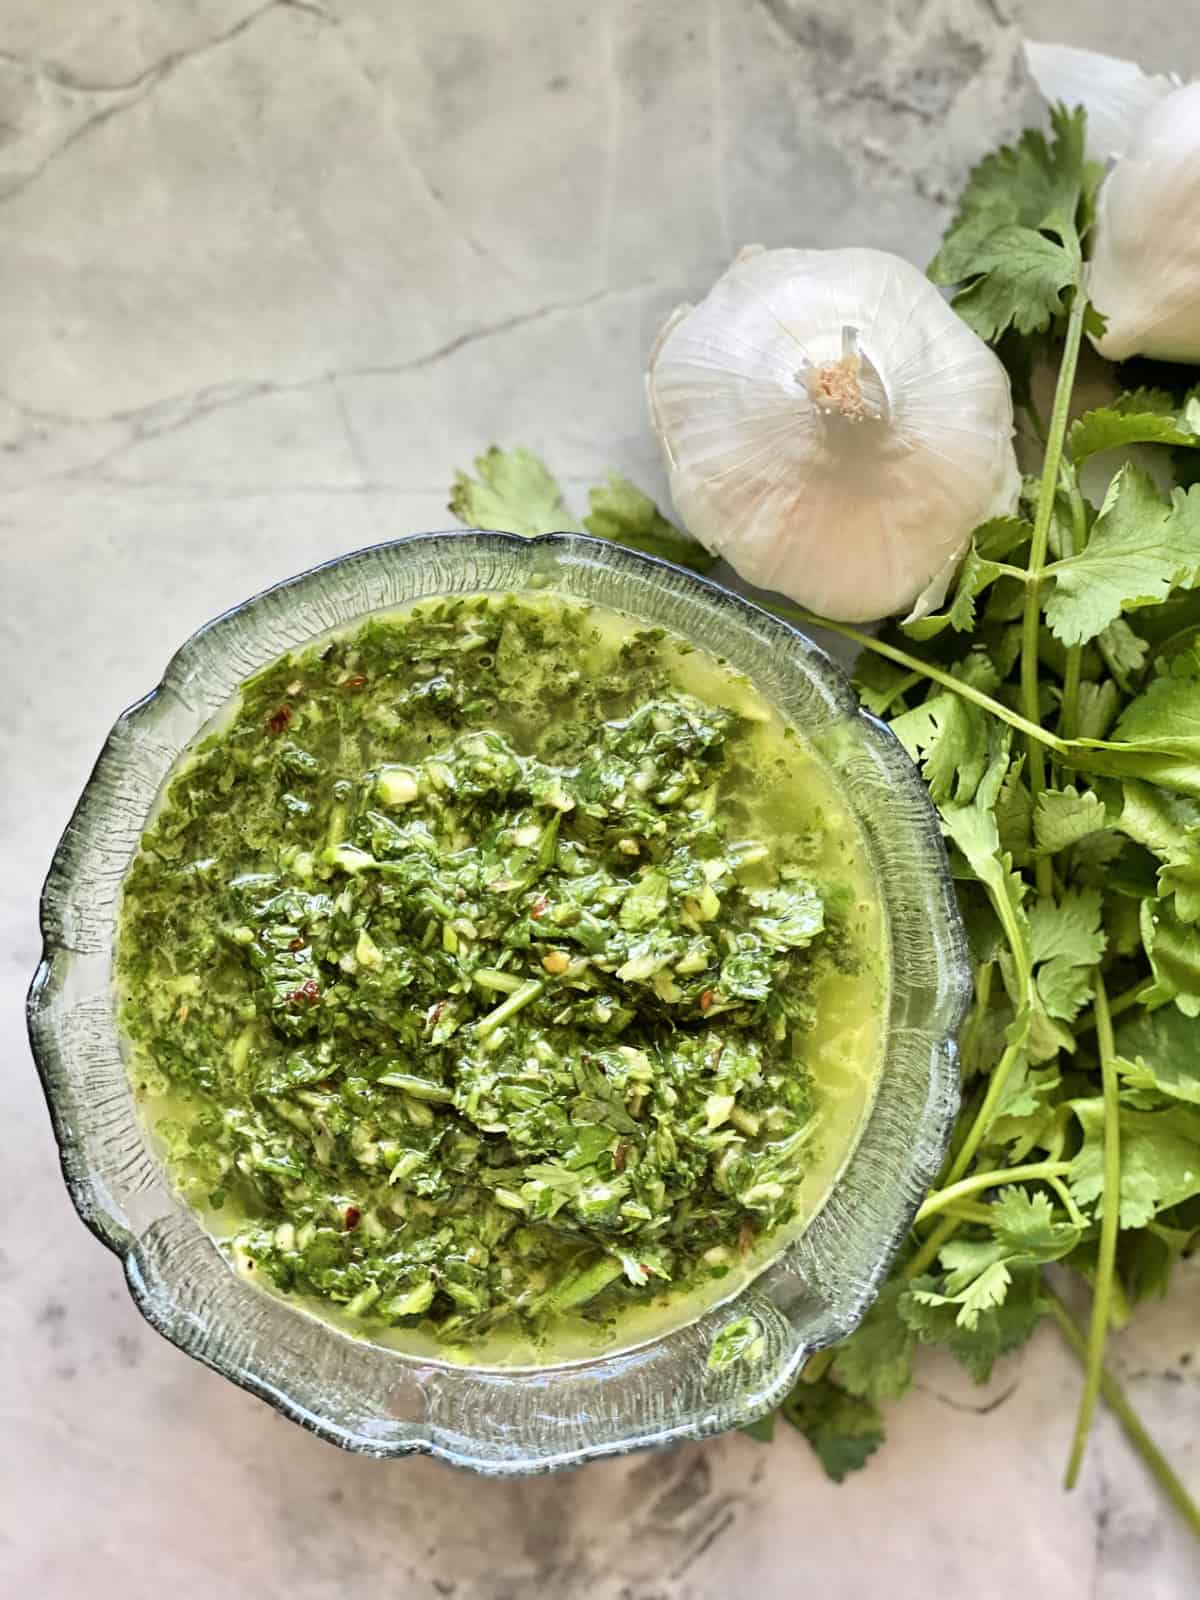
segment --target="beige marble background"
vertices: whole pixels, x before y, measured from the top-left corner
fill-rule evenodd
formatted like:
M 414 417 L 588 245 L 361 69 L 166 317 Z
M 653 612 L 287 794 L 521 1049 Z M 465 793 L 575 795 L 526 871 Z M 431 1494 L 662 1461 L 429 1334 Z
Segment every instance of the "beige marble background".
M 1149 11 L 1081 0 L 553 0 L 0 0 L 0 1581 L 2 1597 L 326 1600 L 360 1594 L 431 1600 L 684 1600 L 968 1596 L 975 1600 L 1185 1600 L 1200 1593 L 1200 1558 L 1106 1416 L 1101 1417 L 1080 1490 L 1059 1492 L 1077 1385 L 1072 1362 L 1049 1329 L 979 1392 L 946 1362 L 929 1359 L 870 1471 L 836 1489 L 794 1435 L 764 1449 L 741 1437 L 527 1483 L 482 1483 L 427 1462 L 376 1465 L 322 1445 L 161 1342 L 132 1310 L 117 1263 L 83 1230 L 67 1203 L 22 1027 L 22 992 L 37 957 L 35 898 L 49 854 L 114 714 L 153 683 L 174 645 L 212 613 L 310 562 L 388 535 L 442 525 L 451 472 L 494 439 L 541 448 L 576 491 L 612 465 L 661 487 L 641 400 L 640 364 L 664 312 L 705 287 L 741 243 L 875 244 L 927 259 L 969 163 L 1032 112 L 1016 52 L 1020 30 L 1200 73 L 1200 18 L 1191 2 Z M 1166 1306 L 1150 1308 L 1114 1352 L 1134 1400 L 1200 1495 L 1199 1274 Z

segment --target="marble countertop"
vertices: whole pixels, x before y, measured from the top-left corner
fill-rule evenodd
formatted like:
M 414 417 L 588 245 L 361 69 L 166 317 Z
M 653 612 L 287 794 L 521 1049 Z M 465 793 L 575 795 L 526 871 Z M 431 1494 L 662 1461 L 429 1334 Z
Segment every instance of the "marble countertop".
M 945 1360 L 922 1361 L 916 1392 L 891 1413 L 889 1443 L 866 1472 L 835 1488 L 796 1435 L 763 1448 L 740 1436 L 546 1479 L 483 1483 L 428 1462 L 373 1464 L 321 1444 L 163 1343 L 133 1311 L 117 1263 L 83 1230 L 67 1202 L 22 1026 L 22 992 L 37 955 L 35 897 L 52 848 L 114 713 L 153 683 L 177 642 L 212 613 L 308 563 L 389 535 L 443 525 L 451 472 L 495 439 L 539 448 L 576 492 L 613 465 L 662 492 L 641 394 L 641 362 L 666 310 L 706 286 L 742 243 L 873 244 L 927 259 L 969 163 L 1032 112 L 1016 53 L 1020 30 L 1200 72 L 1200 38 L 1185 6 L 1154 15 L 1083 0 L 605 0 L 402 0 L 5 0 L 0 19 L 0 1034 L 0 1592 L 7 1596 L 320 1600 L 367 1592 L 433 1600 L 691 1600 L 948 1596 L 1177 1600 L 1200 1593 L 1200 1556 L 1106 1415 L 1100 1417 L 1080 1489 L 1060 1492 L 1078 1379 L 1072 1359 L 1048 1327 L 981 1392 Z M 1200 1495 L 1200 1273 L 1115 1341 L 1114 1360 L 1146 1421 Z

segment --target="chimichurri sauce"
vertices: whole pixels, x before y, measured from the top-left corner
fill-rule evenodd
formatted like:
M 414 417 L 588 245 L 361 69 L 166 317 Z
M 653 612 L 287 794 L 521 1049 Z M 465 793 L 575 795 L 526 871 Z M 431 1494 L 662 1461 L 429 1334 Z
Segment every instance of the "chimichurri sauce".
M 487 1350 L 506 1360 L 644 1333 L 654 1315 L 682 1315 L 730 1292 L 814 1210 L 850 1149 L 876 1074 L 887 985 L 880 915 L 858 836 L 817 762 L 745 679 L 663 631 L 547 594 L 434 600 L 284 658 L 246 682 L 234 712 L 193 750 L 168 785 L 125 881 L 116 960 L 122 1017 L 134 1083 L 174 1180 L 241 1271 L 370 1338 L 459 1355 Z

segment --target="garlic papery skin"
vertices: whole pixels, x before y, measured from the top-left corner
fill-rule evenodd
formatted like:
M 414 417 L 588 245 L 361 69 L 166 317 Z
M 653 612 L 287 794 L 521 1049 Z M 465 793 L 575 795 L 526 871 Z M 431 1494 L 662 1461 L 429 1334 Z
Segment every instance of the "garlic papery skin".
M 1028 40 L 1023 45 L 1027 66 L 1042 96 L 1049 105 L 1062 104 L 1071 109 L 1082 104 L 1087 114 L 1086 132 L 1087 152 L 1092 159 L 1105 163 L 1124 154 L 1145 116 L 1180 85 L 1178 77 L 1147 74 L 1135 63 L 1082 49 Z
M 1200 363 L 1200 82 L 1176 89 L 1149 111 L 1135 131 L 1125 153 L 1105 179 L 1098 197 L 1088 283 L 1091 300 L 1106 320 L 1105 332 L 1092 341 L 1102 357 L 1120 361 L 1136 354 L 1179 363 Z
M 918 616 L 938 605 L 977 524 L 1014 510 L 1021 484 L 1013 444 L 1013 413 L 1008 378 L 996 356 L 954 312 L 919 269 L 889 253 L 854 248 L 833 250 L 745 250 L 699 305 L 683 307 L 668 321 L 651 356 L 647 384 L 653 421 L 668 465 L 673 502 L 689 531 L 752 584 L 775 591 L 836 621 L 865 621 L 909 610 Z
M 1105 332 L 1091 340 L 1101 356 L 1117 362 L 1137 354 L 1187 364 L 1200 363 L 1200 84 L 1147 74 L 1135 64 L 1090 52 L 1026 41 L 1025 54 L 1030 71 L 1047 102 L 1083 106 L 1087 114 L 1087 151 L 1094 160 L 1117 160 L 1100 187 L 1092 236 L 1088 288 L 1091 301 L 1106 320 Z

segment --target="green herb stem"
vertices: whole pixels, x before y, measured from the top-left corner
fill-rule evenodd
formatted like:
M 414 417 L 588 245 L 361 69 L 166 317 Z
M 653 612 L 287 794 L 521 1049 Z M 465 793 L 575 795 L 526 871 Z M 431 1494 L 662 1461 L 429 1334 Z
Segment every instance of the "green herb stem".
M 1065 442 L 1071 400 L 1081 344 L 1084 319 L 1088 302 L 1081 284 L 1075 290 L 1069 318 L 1048 433 L 1028 565 L 1029 581 L 1026 590 L 1023 616 L 1020 673 L 1022 704 L 1025 718 L 1029 724 L 1040 724 L 1039 673 L 1039 637 L 1041 622 L 1041 582 Z M 1042 739 L 1027 737 L 1028 781 L 1034 805 L 1045 788 L 1045 760 Z M 1035 871 L 1039 896 L 1050 896 L 1053 888 L 1053 869 L 1049 857 L 1039 857 Z
M 1088 1226 L 1087 1219 L 1080 1210 L 1070 1193 L 1069 1189 L 1058 1176 L 1049 1176 L 1045 1180 L 1048 1185 L 1057 1195 L 1068 1215 L 1072 1224 L 1082 1232 Z
M 902 1272 L 904 1278 L 910 1281 L 923 1274 L 934 1262 L 943 1246 L 962 1224 L 963 1218 L 956 1215 L 950 1215 L 942 1218 L 909 1261 L 905 1263 Z
M 910 673 L 896 684 L 888 697 L 877 709 L 877 715 L 883 715 L 888 713 L 893 705 L 902 698 L 913 688 L 923 681 L 925 674 L 915 671 Z
M 1140 979 L 1108 1004 L 1108 1014 L 1111 1019 L 1115 1019 L 1141 1002 L 1143 998 L 1154 986 L 1154 979 Z M 1097 1027 L 1097 1016 L 1094 1009 L 1075 1025 L 1075 1031 L 1078 1036 Z
M 974 970 L 974 1002 L 969 1017 L 960 1034 L 960 1056 L 964 1064 L 964 1070 L 969 1070 L 974 1057 L 976 1043 L 985 1023 L 989 1010 L 995 962 L 987 961 L 979 964 Z
M 947 1175 L 947 1187 L 956 1184 L 963 1176 L 977 1152 L 995 1116 L 1006 1089 L 1009 1077 L 1025 1046 L 1025 1033 L 1007 1045 L 989 1079 L 986 1091 L 966 1136 L 956 1154 Z M 1018 948 L 1011 929 L 1006 926 L 1005 930 L 1014 951 Z
M 1200 1508 L 1153 1441 L 1125 1396 L 1118 1382 L 1106 1369 L 1101 1369 L 1100 1392 L 1153 1478 L 1180 1512 L 1193 1532 L 1200 1538 Z M 1088 1360 L 1088 1345 L 1084 1335 L 1059 1297 L 1043 1278 L 1043 1291 L 1052 1314 L 1069 1346 L 1082 1362 Z
M 1070 1169 L 1070 1162 L 1039 1162 L 1003 1169 L 997 1169 L 974 1174 L 967 1178 L 932 1193 L 921 1206 L 915 1219 L 918 1223 L 979 1192 L 1016 1182 L 1028 1183 L 1066 1175 Z
M 1075 739 L 1078 733 L 1079 700 L 1082 666 L 1082 646 L 1077 644 L 1067 648 L 1059 724 L 1059 731 L 1065 739 Z M 1061 466 L 1061 478 L 1070 503 L 1071 520 L 1067 531 L 1071 547 L 1063 552 L 1067 556 L 1074 556 L 1083 551 L 1087 541 L 1087 515 L 1074 464 L 1064 456 Z
M 821 628 L 846 638 L 923 678 L 936 683 L 978 706 L 1032 740 L 1059 754 L 1068 754 L 1068 747 L 1064 741 L 990 696 L 939 668 L 850 625 L 833 621 L 798 607 L 759 602 L 761 608 L 787 621 Z
M 477 1023 L 476 1032 L 479 1037 L 485 1037 L 534 1000 L 544 991 L 545 984 L 538 980 L 528 980 L 515 990 L 502 1002 Z
M 962 1223 L 972 1223 L 985 1227 L 990 1227 L 993 1219 L 989 1204 L 967 1200 L 954 1201 L 946 1210 L 947 1214 L 955 1217 Z
M 814 1384 L 820 1381 L 826 1374 L 836 1358 L 837 1346 L 830 1346 L 817 1351 L 809 1357 L 801 1371 L 801 1377 L 804 1382 Z
M 1068 1489 L 1075 1486 L 1086 1446 L 1102 1376 L 1104 1350 L 1108 1332 L 1120 1213 L 1120 1146 L 1118 1084 L 1112 1023 L 1103 978 L 1096 970 L 1094 1004 L 1103 1088 L 1104 1122 L 1103 1169 L 1104 1195 L 1088 1344 L 1086 1375 L 1065 1482 Z

